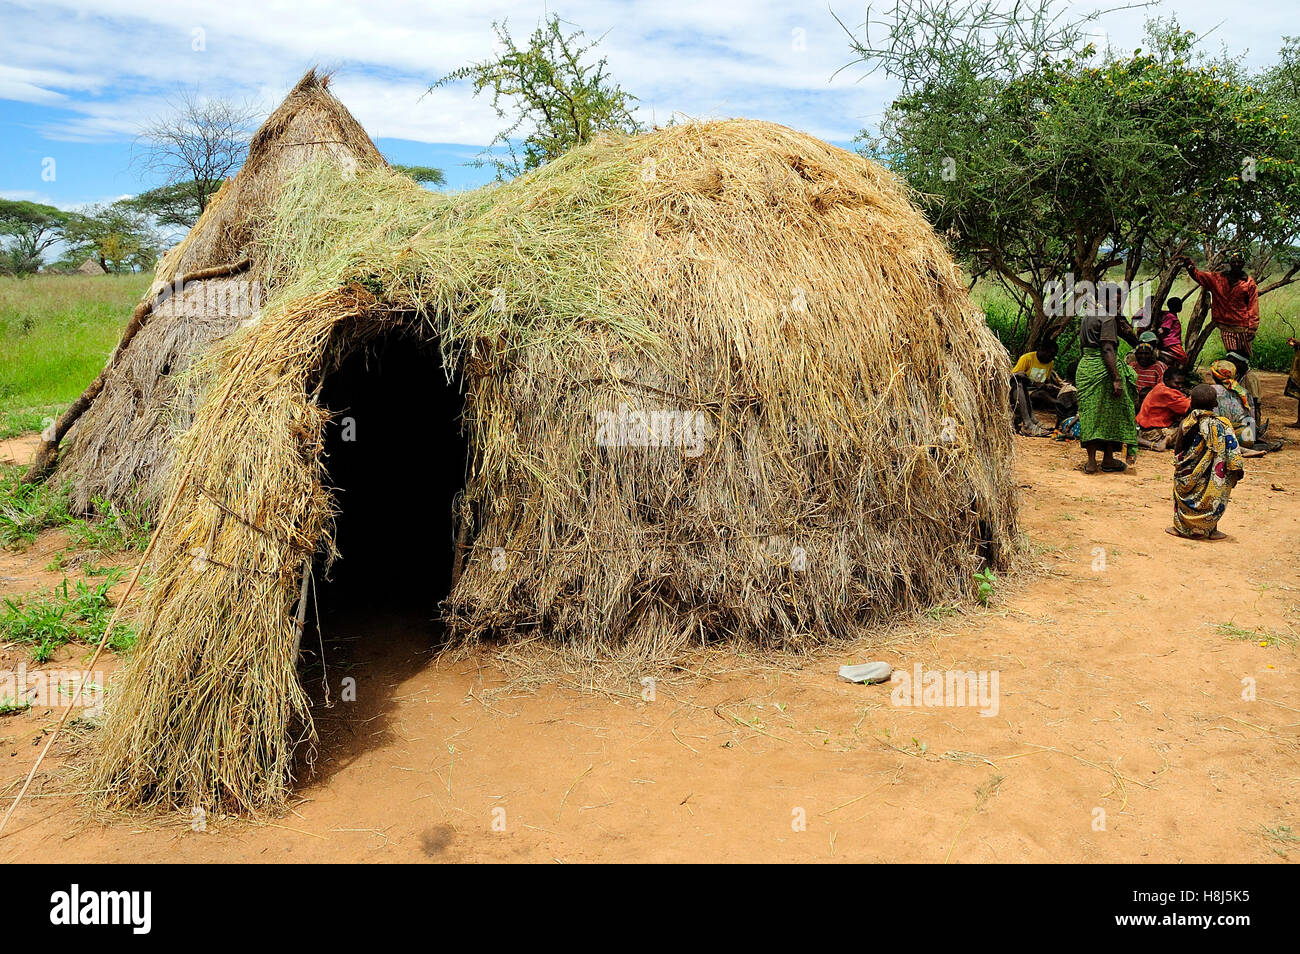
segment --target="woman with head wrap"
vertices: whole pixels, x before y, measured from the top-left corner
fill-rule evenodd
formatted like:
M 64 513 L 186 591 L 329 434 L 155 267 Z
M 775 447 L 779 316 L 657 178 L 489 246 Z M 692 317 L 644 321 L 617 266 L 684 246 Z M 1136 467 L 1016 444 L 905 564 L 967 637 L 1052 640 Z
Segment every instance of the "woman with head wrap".
M 1217 397 L 1216 414 L 1230 422 L 1238 442 L 1244 446 L 1249 447 L 1254 444 L 1256 423 L 1250 394 L 1236 378 L 1237 370 L 1234 363 L 1224 358 L 1213 363 L 1210 369 Z
M 1191 411 L 1178 428 L 1174 445 L 1177 452 L 1175 464 L 1174 521 L 1168 532 L 1184 538 L 1214 540 L 1225 537 L 1217 528 L 1226 507 L 1232 490 L 1245 473 L 1242 456 L 1230 423 L 1214 412 L 1218 397 L 1214 386 L 1200 385 L 1193 389 L 1190 398 Z

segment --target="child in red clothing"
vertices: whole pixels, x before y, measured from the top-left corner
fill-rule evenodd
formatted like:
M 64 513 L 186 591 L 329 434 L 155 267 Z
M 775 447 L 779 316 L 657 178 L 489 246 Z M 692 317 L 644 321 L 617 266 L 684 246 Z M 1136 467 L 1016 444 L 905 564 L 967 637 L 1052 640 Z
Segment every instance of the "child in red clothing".
M 1163 451 L 1177 430 L 1177 426 L 1190 411 L 1190 398 L 1178 389 L 1181 382 L 1181 371 L 1174 366 L 1164 371 L 1162 379 L 1150 391 L 1136 417 L 1139 430 L 1139 445 L 1149 450 Z
M 1155 343 L 1159 358 L 1167 364 L 1184 363 L 1187 357 L 1182 341 L 1182 328 L 1179 316 L 1183 305 L 1182 298 L 1170 297 L 1167 301 L 1158 318 L 1153 321 L 1152 329 L 1157 339 Z
M 1158 359 L 1155 343 L 1157 339 L 1155 334 L 1149 331 L 1143 333 L 1136 348 L 1129 355 L 1127 361 L 1136 373 L 1137 400 L 1135 405 L 1140 409 L 1147 394 L 1162 381 L 1167 365 Z

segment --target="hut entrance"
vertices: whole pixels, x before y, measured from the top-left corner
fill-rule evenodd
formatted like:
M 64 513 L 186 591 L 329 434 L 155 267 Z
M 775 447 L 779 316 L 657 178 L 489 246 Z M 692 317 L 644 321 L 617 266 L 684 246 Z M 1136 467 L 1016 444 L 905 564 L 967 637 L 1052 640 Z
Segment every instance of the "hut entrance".
M 455 385 L 447 383 L 438 350 L 408 337 L 391 336 L 351 354 L 325 384 L 320 400 L 335 416 L 326 433 L 326 469 L 338 512 L 336 539 L 340 555 L 327 582 L 319 579 L 318 597 L 326 640 L 332 636 L 328 617 L 376 629 L 384 619 L 429 633 L 436 630 L 437 605 L 450 590 L 454 548 L 453 502 L 464 481 L 468 445 L 461 433 L 462 399 Z

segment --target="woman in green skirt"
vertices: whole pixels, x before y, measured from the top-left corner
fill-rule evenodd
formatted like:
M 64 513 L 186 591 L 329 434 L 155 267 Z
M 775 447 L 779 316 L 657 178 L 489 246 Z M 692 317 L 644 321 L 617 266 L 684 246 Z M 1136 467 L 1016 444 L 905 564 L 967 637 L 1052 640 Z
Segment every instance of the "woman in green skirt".
M 1076 371 L 1079 407 L 1080 441 L 1088 456 L 1085 472 L 1108 471 L 1117 472 L 1126 470 L 1125 461 L 1116 459 L 1115 454 L 1138 443 L 1135 417 L 1136 375 L 1129 365 L 1118 361 L 1117 348 L 1120 337 L 1132 344 L 1137 343 L 1132 327 L 1119 313 L 1118 304 L 1114 297 L 1103 294 L 1096 308 L 1082 319 L 1080 333 L 1082 356 Z M 1097 458 L 1098 451 L 1103 455 L 1099 465 Z

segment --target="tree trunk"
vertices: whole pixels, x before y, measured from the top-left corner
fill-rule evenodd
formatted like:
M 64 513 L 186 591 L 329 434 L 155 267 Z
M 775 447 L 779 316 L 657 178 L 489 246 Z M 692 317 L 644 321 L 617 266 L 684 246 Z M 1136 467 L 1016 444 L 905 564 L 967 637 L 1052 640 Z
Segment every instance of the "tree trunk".
M 1210 297 L 1203 288 L 1198 288 L 1198 295 L 1192 315 L 1184 331 L 1184 339 L 1187 358 L 1184 366 L 1188 371 L 1195 367 L 1200 354 L 1215 326 L 1213 322 L 1205 323 L 1206 316 L 1209 312 Z

